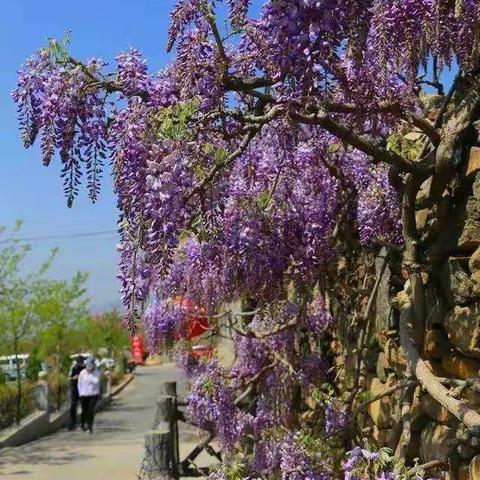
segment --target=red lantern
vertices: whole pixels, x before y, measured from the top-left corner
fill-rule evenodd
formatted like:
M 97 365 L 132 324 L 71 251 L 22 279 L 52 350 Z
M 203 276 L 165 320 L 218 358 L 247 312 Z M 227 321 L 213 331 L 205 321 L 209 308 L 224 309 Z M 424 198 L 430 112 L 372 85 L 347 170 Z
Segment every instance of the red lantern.
M 144 346 L 143 338 L 138 334 L 131 337 L 131 341 L 130 350 L 132 354 L 134 361 L 136 365 L 143 365 L 145 360 L 146 354 Z

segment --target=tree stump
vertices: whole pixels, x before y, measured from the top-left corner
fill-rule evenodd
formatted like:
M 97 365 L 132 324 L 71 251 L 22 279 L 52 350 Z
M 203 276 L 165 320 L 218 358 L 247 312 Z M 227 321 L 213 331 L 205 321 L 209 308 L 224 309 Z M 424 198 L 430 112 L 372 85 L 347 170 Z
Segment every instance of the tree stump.
M 161 395 L 157 402 L 157 408 L 151 430 L 145 436 L 144 456 L 142 461 L 138 478 L 141 480 L 161 480 L 178 479 L 178 466 L 175 453 L 174 428 L 175 411 L 173 408 L 174 402 L 173 397 Z
M 173 398 L 169 396 L 165 396 L 161 395 L 157 401 L 157 408 L 154 419 L 152 425 L 152 430 L 162 429 L 169 430 L 172 420 L 174 416 L 173 403 Z
M 172 435 L 170 431 L 162 429 L 163 430 L 151 430 L 145 436 L 144 457 L 140 469 L 139 480 L 172 480 L 177 479 L 175 460 L 173 452 L 173 448 Z

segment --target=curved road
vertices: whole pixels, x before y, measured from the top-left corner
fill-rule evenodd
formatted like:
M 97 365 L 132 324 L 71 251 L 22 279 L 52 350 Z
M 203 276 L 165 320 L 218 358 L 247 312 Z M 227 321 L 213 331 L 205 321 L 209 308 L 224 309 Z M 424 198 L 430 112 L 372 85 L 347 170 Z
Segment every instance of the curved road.
M 149 430 L 154 417 L 156 401 L 163 381 L 170 381 L 179 379 L 178 373 L 172 365 L 139 368 L 135 379 L 115 398 L 108 408 L 97 415 L 95 422 L 95 433 L 91 435 L 80 430 L 73 432 L 64 430 L 25 445 L 0 451 L 0 475 L 1 479 L 30 480 L 135 480 L 142 454 L 144 433 Z M 198 437 L 193 430 L 184 430 L 181 436 L 186 452 Z

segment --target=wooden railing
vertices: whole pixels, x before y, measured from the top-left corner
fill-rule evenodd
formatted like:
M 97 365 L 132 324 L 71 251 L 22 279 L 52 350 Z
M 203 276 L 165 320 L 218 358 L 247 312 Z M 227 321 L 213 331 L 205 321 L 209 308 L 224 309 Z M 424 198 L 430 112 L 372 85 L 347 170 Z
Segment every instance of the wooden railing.
M 196 466 L 194 462 L 203 450 L 218 458 L 219 454 L 209 445 L 215 435 L 210 431 L 206 438 L 198 443 L 182 461 L 180 457 L 179 432 L 178 425 L 179 421 L 188 423 L 185 414 L 181 409 L 186 404 L 178 400 L 176 382 L 164 382 L 162 386 L 162 392 L 158 398 L 156 411 L 151 430 L 145 434 L 144 453 L 138 476 L 139 480 L 174 480 L 184 477 L 197 477 L 208 476 L 210 469 Z

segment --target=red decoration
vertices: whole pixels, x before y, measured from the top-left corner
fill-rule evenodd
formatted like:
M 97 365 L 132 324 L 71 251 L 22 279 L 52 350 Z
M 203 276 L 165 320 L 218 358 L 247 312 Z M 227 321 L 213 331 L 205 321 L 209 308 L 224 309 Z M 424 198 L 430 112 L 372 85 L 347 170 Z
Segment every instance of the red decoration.
M 186 328 L 184 333 L 178 336 L 177 340 L 182 339 L 191 340 L 200 336 L 206 332 L 210 327 L 208 319 L 205 315 L 205 308 L 197 306 L 187 299 L 178 297 L 173 301 L 177 304 L 181 304 L 186 309 L 189 318 L 187 322 Z
M 130 351 L 131 351 L 134 361 L 136 365 L 143 365 L 146 357 L 146 352 L 144 346 L 143 338 L 139 335 L 134 335 L 131 339 Z

